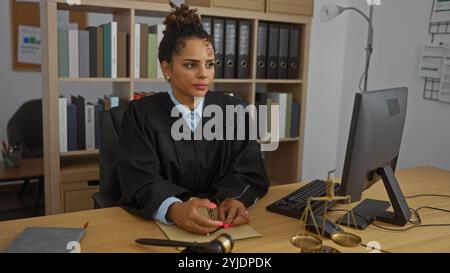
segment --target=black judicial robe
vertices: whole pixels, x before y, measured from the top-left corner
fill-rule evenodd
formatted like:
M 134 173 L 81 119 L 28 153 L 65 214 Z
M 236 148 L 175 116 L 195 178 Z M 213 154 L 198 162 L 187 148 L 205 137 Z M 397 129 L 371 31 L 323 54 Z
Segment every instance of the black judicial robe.
M 236 198 L 247 206 L 254 204 L 259 198 L 265 195 L 270 184 L 262 162 L 260 146 L 255 140 L 248 140 L 248 134 L 245 140 L 193 140 L 183 140 L 175 141 L 171 135 L 172 124 L 182 117 L 171 117 L 171 112 L 174 104 L 167 93 L 159 93 L 130 103 L 124 115 L 120 131 L 117 165 L 117 172 L 120 183 L 122 196 L 120 202 L 121 206 L 132 213 L 145 218 L 150 218 L 164 200 L 169 197 L 174 196 L 184 201 L 193 196 L 201 196 L 219 204 L 224 198 Z M 217 105 L 221 107 L 225 119 L 225 106 L 241 104 L 238 100 L 228 95 L 210 91 L 205 95 L 204 108 L 208 105 Z M 202 119 L 203 126 L 210 119 L 204 115 Z M 235 133 L 237 128 L 235 121 Z M 198 124 L 197 129 L 202 125 Z

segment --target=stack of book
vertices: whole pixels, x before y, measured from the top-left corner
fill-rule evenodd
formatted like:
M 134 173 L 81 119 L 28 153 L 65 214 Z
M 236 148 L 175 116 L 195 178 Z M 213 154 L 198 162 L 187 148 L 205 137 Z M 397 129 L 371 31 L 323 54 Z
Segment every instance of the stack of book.
M 88 77 L 123 78 L 129 76 L 129 62 L 127 57 L 129 54 L 129 35 L 125 32 L 119 32 L 117 28 L 117 22 L 112 22 L 96 27 L 89 27 L 85 30 L 68 29 L 70 30 L 59 29 L 57 37 L 58 41 L 58 71 L 59 77 L 81 78 Z
M 97 103 L 87 102 L 83 96 L 77 95 L 79 96 L 71 96 L 71 100 L 69 103 L 66 97 L 59 97 L 59 128 L 60 152 L 74 151 L 79 150 L 87 150 L 98 149 L 100 145 L 100 136 L 99 115 L 100 111 L 110 109 L 119 106 L 119 98 L 115 96 L 106 96 L 103 98 L 98 99 Z
M 266 105 L 268 109 L 265 119 L 267 122 L 266 129 L 267 127 L 267 132 L 271 133 L 270 118 L 270 107 L 273 105 L 279 105 L 279 119 L 278 123 L 279 129 L 279 139 L 288 138 L 293 138 L 299 136 L 299 132 L 300 104 L 293 100 L 293 96 L 291 93 L 271 92 L 256 92 L 255 103 L 257 107 L 261 105 Z M 258 117 L 259 119 L 263 117 Z
M 135 34 L 134 38 L 135 44 L 134 67 L 134 78 L 139 79 L 145 78 L 156 79 L 162 79 L 164 78 L 158 58 L 158 50 L 159 44 L 163 37 L 163 31 L 165 27 L 161 24 L 150 26 L 146 24 L 135 24 Z

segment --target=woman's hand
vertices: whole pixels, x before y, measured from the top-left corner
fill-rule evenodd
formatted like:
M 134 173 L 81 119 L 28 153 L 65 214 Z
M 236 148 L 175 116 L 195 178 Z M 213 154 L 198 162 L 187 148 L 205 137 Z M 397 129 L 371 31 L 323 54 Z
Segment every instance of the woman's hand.
M 245 224 L 249 223 L 248 213 L 244 204 L 236 199 L 226 199 L 219 205 L 219 219 L 223 221 L 226 228 L 229 224 L 229 226 L 233 226 Z
M 223 225 L 223 221 L 217 221 L 211 220 L 207 218 L 200 214 L 198 208 L 205 207 L 210 209 L 214 209 L 218 206 L 211 202 L 207 199 L 195 199 L 185 202 L 176 202 L 172 204 L 169 208 L 167 212 L 168 218 L 178 226 L 188 231 L 195 233 L 203 234 L 207 234 L 215 230 L 219 227 Z

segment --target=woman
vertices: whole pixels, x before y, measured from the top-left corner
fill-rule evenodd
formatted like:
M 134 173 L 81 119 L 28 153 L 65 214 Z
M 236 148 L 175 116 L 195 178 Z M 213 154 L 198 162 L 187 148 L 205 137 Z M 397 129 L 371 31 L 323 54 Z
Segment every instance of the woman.
M 203 28 L 199 17 L 196 12 L 185 5 L 178 7 L 171 3 L 175 11 L 168 15 L 164 22 L 166 29 L 159 47 L 159 59 L 163 72 L 171 87 L 168 93 L 160 93 L 129 104 L 122 123 L 119 144 L 117 168 L 122 194 L 121 204 L 130 212 L 146 218 L 152 218 L 167 224 L 173 223 L 190 232 L 206 234 L 222 226 L 247 224 L 249 220 L 246 208 L 254 203 L 267 192 L 269 184 L 262 162 L 259 144 L 253 140 L 174 140 L 171 134 L 172 125 L 181 118 L 171 117 L 172 107 L 178 109 L 182 114 L 182 118 L 193 132 L 209 119 L 201 115 L 205 106 L 216 105 L 225 110 L 225 105 L 239 105 L 238 101 L 232 97 L 215 92 L 207 92 L 214 80 L 214 45 L 212 39 Z M 210 219 L 199 212 L 202 207 L 214 209 L 218 206 L 219 220 Z M 190 199 L 195 196 L 200 198 Z

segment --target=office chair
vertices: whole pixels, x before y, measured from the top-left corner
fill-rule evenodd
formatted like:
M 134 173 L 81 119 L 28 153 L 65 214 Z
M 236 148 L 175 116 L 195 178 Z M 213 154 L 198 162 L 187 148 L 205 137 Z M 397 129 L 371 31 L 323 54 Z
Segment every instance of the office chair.
M 117 149 L 120 127 L 126 107 L 115 107 L 109 110 L 100 111 L 99 121 L 100 125 L 100 145 L 99 149 L 100 157 L 100 192 L 93 194 L 94 204 L 94 208 L 103 208 L 117 206 L 121 195 L 121 191 L 116 169 Z
M 22 158 L 32 158 L 43 157 L 43 137 L 42 114 L 42 99 L 36 99 L 34 100 L 28 101 L 21 105 L 10 119 L 7 125 L 8 142 L 11 144 L 20 144 L 22 151 Z M 35 212 L 37 210 L 44 186 L 44 181 L 39 178 L 35 201 Z M 21 189 L 19 191 L 18 196 L 21 198 L 29 182 L 27 178 L 22 185 Z

